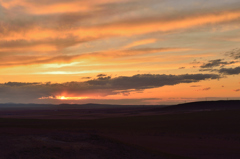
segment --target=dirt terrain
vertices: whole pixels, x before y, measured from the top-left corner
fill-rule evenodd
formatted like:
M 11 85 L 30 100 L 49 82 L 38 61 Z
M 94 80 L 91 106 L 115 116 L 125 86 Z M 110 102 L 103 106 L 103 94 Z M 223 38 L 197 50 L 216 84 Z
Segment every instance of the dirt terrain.
M 133 106 L 115 107 L 111 109 L 107 106 L 95 106 L 90 109 L 90 105 L 79 108 L 81 106 L 67 106 L 41 107 L 33 109 L 28 105 L 19 107 L 2 107 L 0 113 L 0 158 L 18 159 L 50 158 L 62 159 L 67 158 L 86 158 L 90 159 L 127 158 L 153 159 L 157 158 L 161 159 L 176 158 L 223 159 L 236 159 L 240 158 L 240 101 L 217 101 L 215 102 L 200 102 L 167 107 L 153 106 Z

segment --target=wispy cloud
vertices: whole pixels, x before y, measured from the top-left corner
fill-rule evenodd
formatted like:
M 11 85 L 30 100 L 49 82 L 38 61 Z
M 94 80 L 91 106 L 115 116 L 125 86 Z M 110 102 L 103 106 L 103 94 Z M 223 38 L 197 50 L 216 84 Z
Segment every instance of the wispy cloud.
M 240 49 L 238 48 L 236 48 L 232 50 L 227 52 L 226 54 L 225 52 L 225 55 L 231 57 L 235 59 L 239 59 L 240 57 Z
M 60 55 L 55 53 L 55 57 L 53 51 L 53 56 L 51 55 L 52 54 L 40 56 L 42 55 L 28 55 L 24 56 L 18 55 L 13 56 L 4 55 L 0 56 L 1 57 L 3 62 L 0 65 L 0 67 L 8 67 L 13 66 L 30 65 L 39 64 L 60 63 L 70 63 L 75 62 L 80 60 L 82 61 L 86 60 L 91 61 L 96 61 L 96 60 L 100 61 L 104 59 L 110 59 L 122 57 L 137 56 L 135 55 L 152 54 L 162 52 L 176 52 L 180 51 L 191 50 L 188 48 L 140 48 L 142 49 L 137 49 L 119 50 L 115 50 L 100 52 L 85 53 L 74 55 Z
M 208 87 L 201 90 L 206 91 L 207 91 L 211 89 L 211 87 Z
M 125 46 L 124 48 L 129 48 L 142 45 L 153 43 L 157 41 L 157 39 L 143 39 L 145 40 L 141 40 L 133 42 Z
M 69 35 L 81 37 L 85 39 L 90 37 L 98 38 L 102 38 L 116 36 L 127 36 L 139 34 L 144 34 L 154 32 L 164 32 L 182 29 L 188 29 L 196 27 L 201 27 L 208 24 L 225 23 L 230 23 L 233 21 L 238 21 L 240 17 L 240 13 L 239 10 L 230 10 L 215 12 L 202 13 L 196 12 L 192 12 L 192 14 L 163 15 L 157 15 L 149 17 L 146 16 L 136 17 L 131 16 L 122 18 L 109 18 L 113 21 L 105 21 L 103 20 L 106 16 L 111 17 L 111 15 L 122 14 L 123 10 L 113 12 L 115 10 L 111 6 L 106 4 L 121 3 L 115 1 L 110 3 L 109 1 L 90 2 L 90 7 L 85 12 L 76 7 L 81 7 L 87 2 L 79 1 L 81 2 L 75 1 L 69 2 L 65 2 L 58 4 L 52 4 L 55 5 L 67 5 L 64 7 L 57 7 L 65 13 L 67 14 L 39 15 L 19 11 L 20 15 L 25 14 L 24 18 L 19 17 L 17 14 L 14 16 L 10 16 L 10 10 L 9 15 L 2 24 L 2 31 L 3 38 L 7 38 L 32 39 L 40 39 L 52 37 L 55 38 L 63 37 Z M 42 3 L 42 8 L 40 9 L 34 9 L 35 3 L 29 3 L 32 7 L 27 6 L 23 9 L 31 8 L 34 12 L 43 11 L 45 6 L 47 11 L 51 12 L 53 11 L 60 12 L 56 9 L 49 9 L 50 5 L 43 5 L 48 3 Z M 9 9 L 15 7 L 18 2 L 21 7 L 21 1 L 13 3 L 14 5 L 9 5 L 5 4 L 5 8 Z M 90 22 L 86 24 L 85 20 L 87 23 L 89 19 L 95 19 L 97 23 Z M 81 11 L 79 12 L 74 12 L 74 8 Z M 70 13 L 64 9 L 72 9 Z M 72 4 L 74 7 L 67 6 Z M 105 4 L 100 6 L 101 2 Z M 23 6 L 27 4 L 24 2 Z M 39 8 L 38 4 L 35 5 Z M 14 20 L 14 23 L 11 21 Z

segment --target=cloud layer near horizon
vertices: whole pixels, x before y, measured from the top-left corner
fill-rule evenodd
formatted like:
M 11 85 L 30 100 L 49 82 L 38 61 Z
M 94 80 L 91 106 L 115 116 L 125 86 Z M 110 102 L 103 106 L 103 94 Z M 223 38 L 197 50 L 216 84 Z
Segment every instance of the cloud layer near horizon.
M 136 91 L 154 88 L 162 87 L 168 85 L 176 85 L 182 83 L 192 83 L 202 81 L 202 80 L 217 79 L 222 78 L 216 74 L 185 74 L 181 75 L 149 74 L 140 74 L 129 77 L 123 76 L 112 78 L 103 74 L 99 74 L 96 79 L 90 80 L 83 82 L 78 82 L 56 83 L 29 83 L 11 82 L 0 84 L 0 90 L 1 102 L 11 102 L 12 99 L 17 100 L 28 102 L 38 99 L 42 98 L 48 99 L 48 97 L 55 99 L 57 96 L 61 96 L 80 97 L 96 98 L 100 96 L 105 96 L 118 94 L 122 94 L 126 95 L 129 93 Z

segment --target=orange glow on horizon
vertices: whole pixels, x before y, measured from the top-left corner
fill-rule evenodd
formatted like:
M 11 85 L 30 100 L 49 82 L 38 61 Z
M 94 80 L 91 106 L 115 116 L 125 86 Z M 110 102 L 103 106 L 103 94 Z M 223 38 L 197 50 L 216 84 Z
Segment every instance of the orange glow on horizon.
M 52 99 L 65 100 L 78 100 L 87 99 L 90 97 L 72 97 L 58 96 L 51 96 L 47 97 L 42 97 L 38 99 Z

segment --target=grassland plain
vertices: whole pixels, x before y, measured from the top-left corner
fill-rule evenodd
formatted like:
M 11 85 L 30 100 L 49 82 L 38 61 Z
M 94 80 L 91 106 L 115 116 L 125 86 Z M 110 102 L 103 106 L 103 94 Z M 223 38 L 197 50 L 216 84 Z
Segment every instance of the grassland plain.
M 34 119 L 0 118 L 0 136 L 1 140 L 0 145 L 1 150 L 0 155 L 3 158 L 104 158 L 160 158 L 195 158 L 206 159 L 210 158 L 223 159 L 227 158 L 236 159 L 240 157 L 240 110 L 228 110 L 224 109 L 218 110 L 212 110 L 190 111 L 168 113 L 149 115 L 126 116 L 126 115 L 93 119 Z

